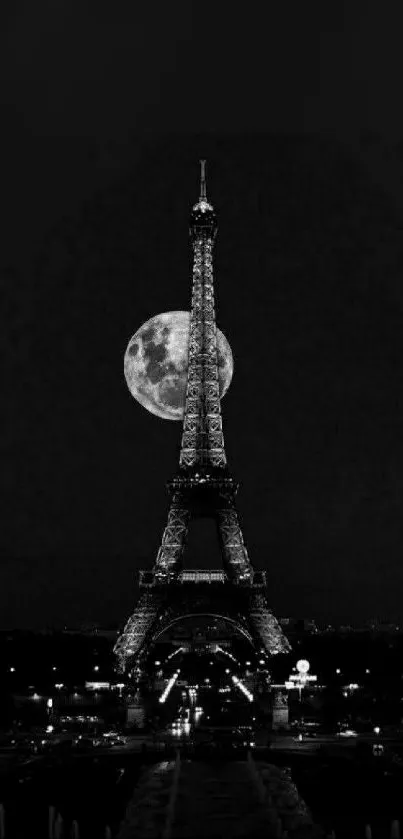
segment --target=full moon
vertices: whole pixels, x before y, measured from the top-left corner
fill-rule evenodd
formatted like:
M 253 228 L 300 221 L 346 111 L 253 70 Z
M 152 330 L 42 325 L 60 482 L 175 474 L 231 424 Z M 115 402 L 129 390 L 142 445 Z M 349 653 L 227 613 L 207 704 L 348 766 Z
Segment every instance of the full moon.
M 184 415 L 187 380 L 190 312 L 175 311 L 158 314 L 142 325 L 129 341 L 124 358 L 124 373 L 129 390 L 136 400 L 150 412 L 164 419 L 182 420 Z M 217 354 L 220 400 L 229 388 L 233 373 L 233 358 L 230 346 L 223 333 L 217 327 Z

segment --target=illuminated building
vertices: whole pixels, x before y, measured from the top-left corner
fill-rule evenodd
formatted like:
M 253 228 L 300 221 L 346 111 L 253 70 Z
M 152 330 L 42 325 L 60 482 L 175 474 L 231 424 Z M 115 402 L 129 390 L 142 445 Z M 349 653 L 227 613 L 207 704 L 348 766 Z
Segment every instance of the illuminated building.
M 140 572 L 140 598 L 114 648 L 122 670 L 133 662 L 139 667 L 150 648 L 171 625 L 190 614 L 208 614 L 227 619 L 257 648 L 272 654 L 288 652 L 290 645 L 267 603 L 265 593 L 266 585 L 265 572 L 255 570 L 249 558 L 241 530 L 235 505 L 235 497 L 238 487 L 229 472 L 223 437 L 218 372 L 213 271 L 213 248 L 217 230 L 217 219 L 213 207 L 207 199 L 204 165 L 206 161 L 201 161 L 200 199 L 193 207 L 190 219 L 190 234 L 193 250 L 193 274 L 186 399 L 178 471 L 168 485 L 171 498 L 168 520 L 153 569 Z M 192 518 L 209 518 L 215 521 L 219 541 L 223 570 L 185 571 L 183 566 L 189 523 Z

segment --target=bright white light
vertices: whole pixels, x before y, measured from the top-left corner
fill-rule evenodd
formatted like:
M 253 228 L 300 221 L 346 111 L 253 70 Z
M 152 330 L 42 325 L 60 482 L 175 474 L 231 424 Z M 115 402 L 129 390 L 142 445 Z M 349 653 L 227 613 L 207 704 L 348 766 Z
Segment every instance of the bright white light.
M 340 668 L 337 668 L 336 670 L 336 674 L 340 674 L 341 672 Z
M 39 700 L 40 698 L 39 694 L 35 692 L 33 695 L 33 699 L 35 700 Z
M 231 671 L 227 668 L 225 671 L 226 674 L 229 674 L 230 672 Z
M 368 669 L 365 670 L 366 674 L 370 674 L 370 669 L 366 668 Z
M 178 678 L 180 671 L 181 670 L 177 670 L 176 672 L 171 678 L 168 682 L 168 683 L 163 693 L 159 699 L 159 703 L 164 703 L 172 688 L 175 682 Z
M 249 661 L 247 661 L 245 662 L 246 666 L 250 666 L 251 664 L 251 662 Z
M 184 650 L 184 648 L 182 647 L 180 647 L 177 649 L 169 655 L 167 656 L 167 660 L 169 660 L 180 652 Z
M 231 658 L 235 663 L 237 660 L 233 654 L 222 648 L 218 645 L 216 645 L 215 651 L 218 652 L 220 652 L 226 655 Z
M 55 666 L 51 669 L 54 671 L 58 670 L 57 669 L 57 667 Z
M 48 698 L 47 701 L 47 706 L 48 708 L 52 708 L 53 704 L 53 700 L 52 698 Z
M 302 659 L 297 662 L 296 667 L 298 672 L 304 674 L 308 673 L 310 669 L 310 662 L 304 659 Z
M 155 665 L 157 666 L 161 665 L 161 662 L 159 661 L 155 661 Z
M 209 678 L 205 678 L 204 681 L 207 685 L 208 684 L 210 683 L 210 679 Z
M 259 665 L 263 665 L 265 664 L 265 660 L 261 659 L 259 661 Z
M 253 695 L 245 686 L 236 676 L 231 676 L 232 680 L 237 687 L 241 690 L 251 703 L 253 700 Z
M 46 732 L 49 733 L 53 732 L 54 728 L 54 726 L 52 725 L 48 725 L 46 729 Z
M 56 689 L 60 689 L 64 687 L 64 684 L 62 683 L 56 683 L 55 686 Z
M 378 735 L 380 734 L 380 728 L 379 726 L 375 726 L 374 729 L 374 733 Z
M 15 667 L 10 667 L 9 670 L 10 668 L 10 672 L 15 672 Z
M 99 666 L 97 665 L 95 665 L 93 669 L 95 670 L 93 671 L 99 671 Z
M 356 683 L 350 683 L 348 687 L 349 687 L 350 690 L 355 690 L 359 689 L 359 685 Z

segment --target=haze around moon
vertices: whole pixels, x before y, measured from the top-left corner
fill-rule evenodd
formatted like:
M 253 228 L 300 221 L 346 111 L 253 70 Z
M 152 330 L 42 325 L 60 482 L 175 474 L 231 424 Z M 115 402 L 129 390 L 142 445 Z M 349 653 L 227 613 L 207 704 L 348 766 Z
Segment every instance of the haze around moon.
M 190 317 L 190 312 L 174 311 L 157 315 L 145 322 L 130 339 L 124 357 L 124 374 L 129 389 L 134 398 L 151 413 L 164 419 L 183 420 L 186 395 Z M 220 400 L 229 388 L 233 373 L 233 355 L 229 344 L 223 333 L 217 327 L 217 353 Z

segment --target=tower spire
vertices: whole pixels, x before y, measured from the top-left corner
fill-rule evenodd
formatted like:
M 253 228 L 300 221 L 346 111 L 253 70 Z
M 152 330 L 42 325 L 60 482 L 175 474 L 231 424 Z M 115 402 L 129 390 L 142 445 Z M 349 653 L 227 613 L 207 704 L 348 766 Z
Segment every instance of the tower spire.
M 207 202 L 206 188 L 206 184 L 205 167 L 206 162 L 205 158 L 200 160 L 201 167 L 200 190 L 200 195 L 199 202 Z
M 218 369 L 213 268 L 213 249 L 217 228 L 216 214 L 206 198 L 205 160 L 201 160 L 200 201 L 192 207 L 189 230 L 193 249 L 192 297 L 189 336 L 186 397 L 178 472 L 168 484 L 171 500 L 168 519 L 157 556 L 151 571 L 140 572 L 141 596 L 114 648 L 123 669 L 127 661 L 135 661 L 137 674 L 142 670 L 146 656 L 152 644 L 180 617 L 195 614 L 218 614 L 230 620 L 257 649 L 263 647 L 270 654 L 289 652 L 290 645 L 267 603 L 265 596 L 266 579 L 263 571 L 256 571 L 248 556 L 235 505 L 237 486 L 229 472 L 223 437 Z M 215 522 L 223 566 L 219 579 L 216 571 L 187 572 L 183 569 L 189 526 L 194 518 L 211 518 Z

